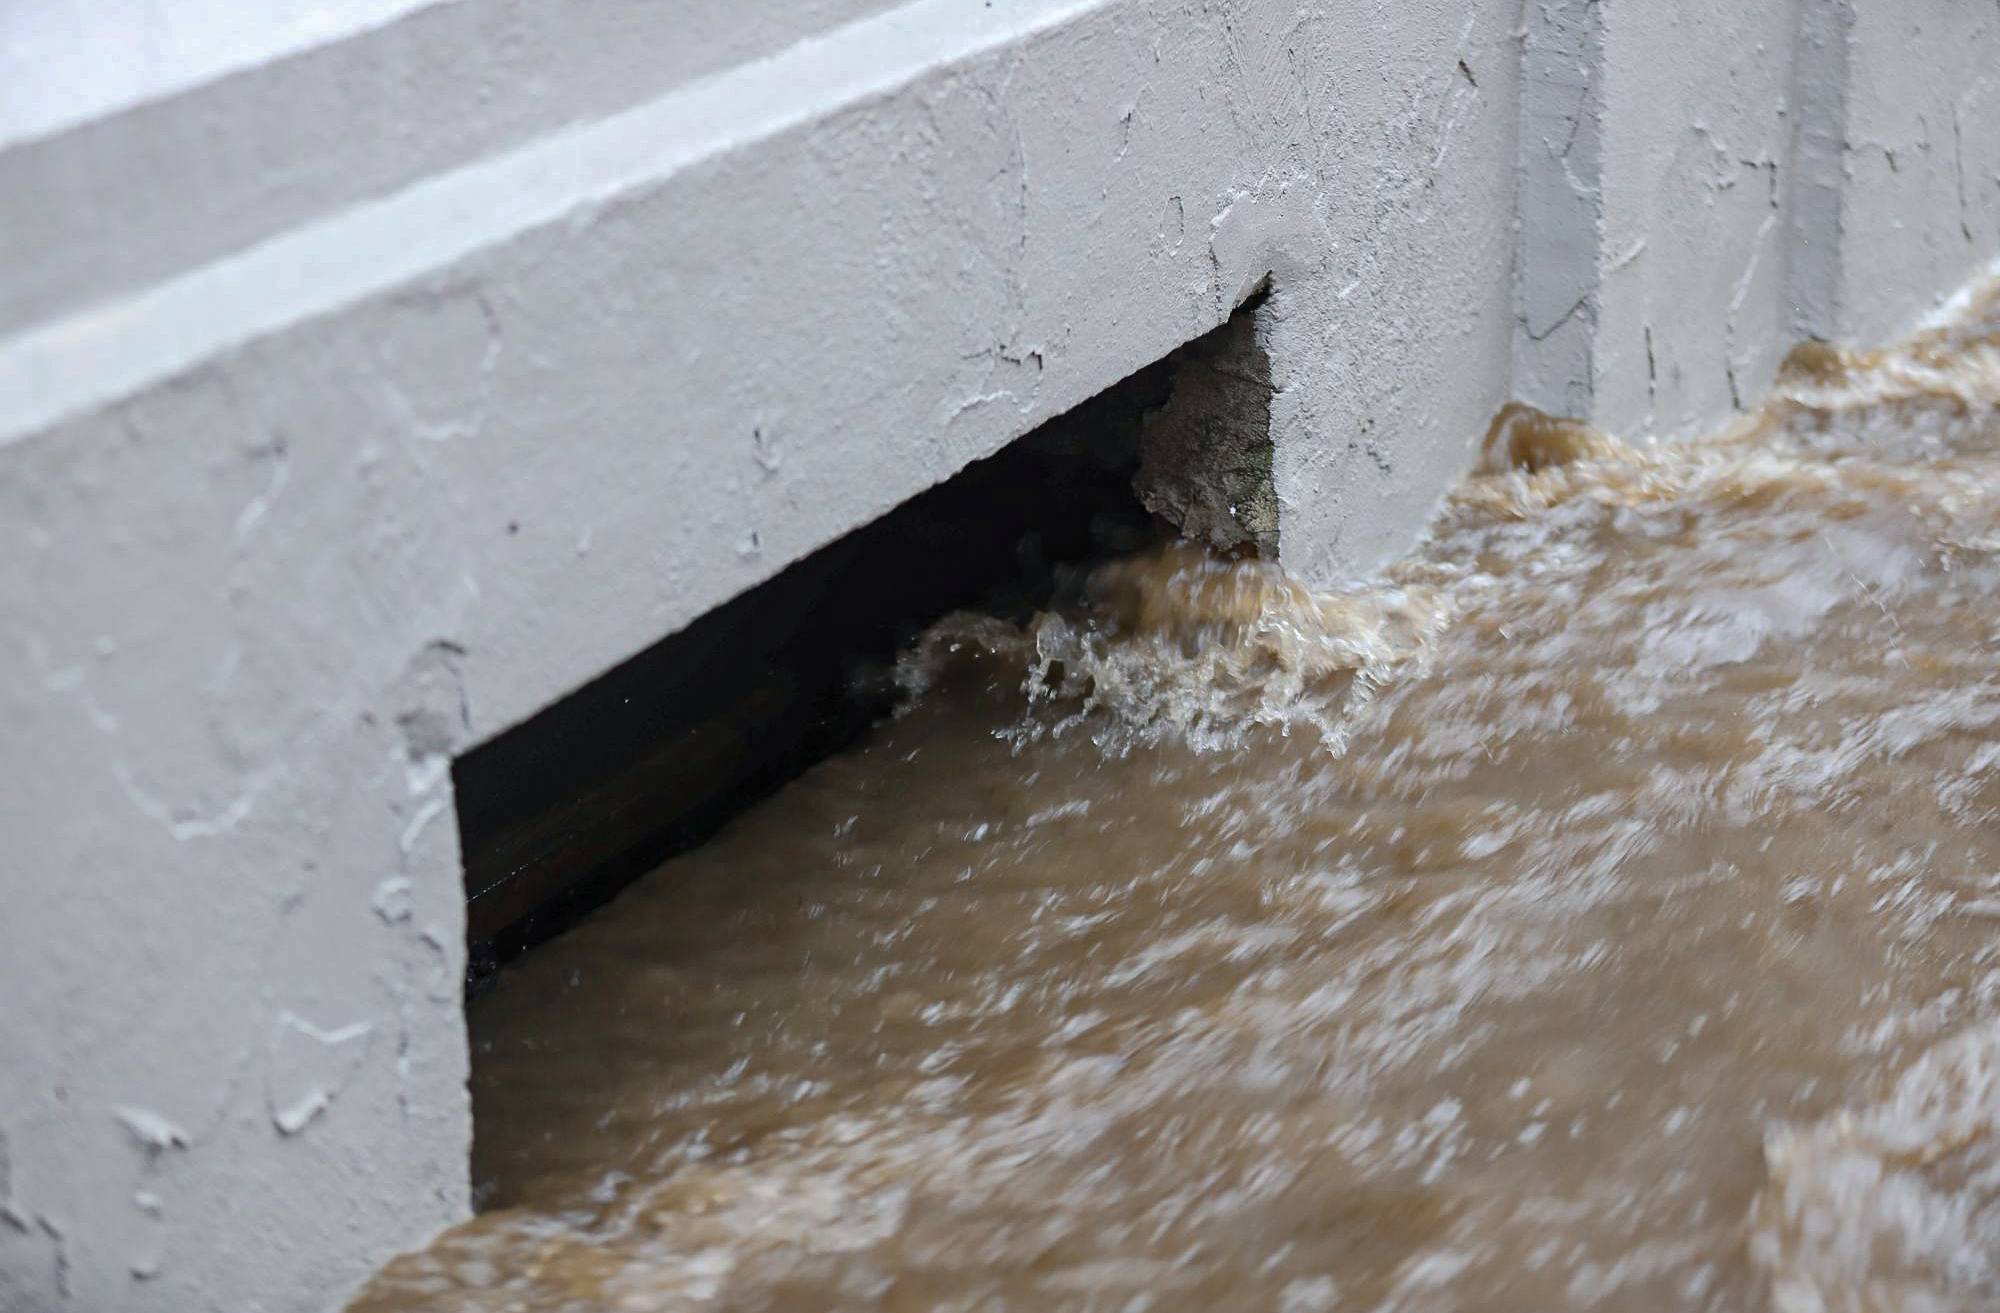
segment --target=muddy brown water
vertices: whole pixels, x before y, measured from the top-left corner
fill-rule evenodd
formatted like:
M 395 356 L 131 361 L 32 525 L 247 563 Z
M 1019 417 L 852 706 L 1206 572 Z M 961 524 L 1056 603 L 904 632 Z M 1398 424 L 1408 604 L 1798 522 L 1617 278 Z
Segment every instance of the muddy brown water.
M 1801 350 L 1763 411 L 1708 441 L 1657 447 L 1511 416 L 1415 555 L 1368 585 L 1314 595 L 1267 568 L 1168 550 L 1103 568 L 1082 604 L 1024 626 L 954 616 L 905 659 L 908 710 L 572 932 L 521 960 L 471 1009 L 480 1215 L 380 1273 L 355 1310 L 1001 1309 L 1968 1310 L 2000 1306 L 2000 298 L 1980 296 L 1946 326 L 1880 355 Z

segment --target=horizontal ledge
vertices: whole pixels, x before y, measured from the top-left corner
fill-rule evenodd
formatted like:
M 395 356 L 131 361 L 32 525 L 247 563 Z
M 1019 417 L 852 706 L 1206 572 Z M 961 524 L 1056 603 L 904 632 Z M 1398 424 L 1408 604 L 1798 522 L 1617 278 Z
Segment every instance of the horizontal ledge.
M 974 8 L 959 0 L 919 1 L 806 40 L 769 57 L 730 69 L 618 114 L 563 130 L 506 154 L 433 177 L 400 192 L 289 231 L 225 259 L 0 341 L 0 446 L 117 401 L 276 331 L 412 283 L 484 249 L 666 180 L 699 162 L 909 85 L 925 74 L 1055 26 L 1099 6 L 1104 0 L 997 0 Z

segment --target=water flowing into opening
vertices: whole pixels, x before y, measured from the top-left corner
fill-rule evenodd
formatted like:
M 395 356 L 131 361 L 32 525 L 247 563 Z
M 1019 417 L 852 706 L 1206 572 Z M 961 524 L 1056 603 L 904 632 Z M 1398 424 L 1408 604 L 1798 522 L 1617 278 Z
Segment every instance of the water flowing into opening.
M 1154 537 L 1152 520 L 1132 491 L 1142 414 L 1165 398 L 1172 374 L 1163 361 L 793 566 L 456 762 L 454 776 L 466 869 L 471 975 L 475 985 L 520 951 L 566 928 L 668 856 L 698 844 L 729 819 L 832 752 L 849 745 L 896 703 L 896 657 L 938 616 L 957 606 L 1024 618 L 1052 598 L 1071 564 L 1127 550 Z
M 1108 564 L 1035 611 L 954 611 L 901 649 L 898 713 L 629 889 L 613 907 L 514 963 L 471 1008 L 482 1215 L 382 1273 L 357 1309 L 1047 1308 L 1972 1310 L 2000 1298 L 2000 299 L 1984 295 L 1947 326 L 1881 353 L 1802 347 L 1763 408 L 1708 441 L 1663 446 L 1510 412 L 1418 551 L 1377 579 L 1315 594 L 1265 564 L 1159 545 Z

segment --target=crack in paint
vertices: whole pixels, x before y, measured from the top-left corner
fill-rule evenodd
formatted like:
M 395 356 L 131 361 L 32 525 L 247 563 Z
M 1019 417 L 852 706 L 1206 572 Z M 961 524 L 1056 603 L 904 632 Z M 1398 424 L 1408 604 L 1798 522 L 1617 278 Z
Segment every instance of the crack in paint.
M 1648 390 L 1648 405 L 1649 417 L 1657 408 L 1657 386 L 1658 376 L 1652 327 L 1649 323 L 1644 330 L 1644 336 L 1647 366 Z
M 1524 330 L 1531 341 L 1539 343 L 1548 339 L 1582 311 L 1591 298 L 1592 292 L 1586 289 L 1569 308 L 1543 331 L 1538 334 L 1524 316 L 1521 321 Z
M 1973 232 L 1970 224 L 1962 138 L 1961 106 L 1955 102 L 1952 107 L 1953 149 L 1960 230 L 1965 242 L 1973 242 Z
M 42 1231 L 52 1244 L 55 1287 L 59 1297 L 66 1301 L 72 1298 L 71 1264 L 66 1233 L 61 1225 L 47 1213 L 38 1213 L 35 1219 Z

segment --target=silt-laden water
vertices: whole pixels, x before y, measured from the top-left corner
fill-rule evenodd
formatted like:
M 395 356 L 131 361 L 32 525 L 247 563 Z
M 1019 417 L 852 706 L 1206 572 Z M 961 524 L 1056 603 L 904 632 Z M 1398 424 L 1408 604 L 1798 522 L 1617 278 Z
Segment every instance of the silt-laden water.
M 1169 549 L 1102 568 L 1078 603 L 1025 626 L 954 616 L 906 658 L 907 711 L 518 965 L 472 1008 L 480 1216 L 383 1272 L 355 1306 L 367 1312 L 731 1309 L 1970 1310 L 2000 1306 L 2000 301 L 1988 296 L 1947 327 L 1877 356 L 1802 349 L 1763 412 L 1710 441 L 1658 447 L 1510 414 L 1415 556 L 1366 586 L 1314 595 L 1269 568 Z

